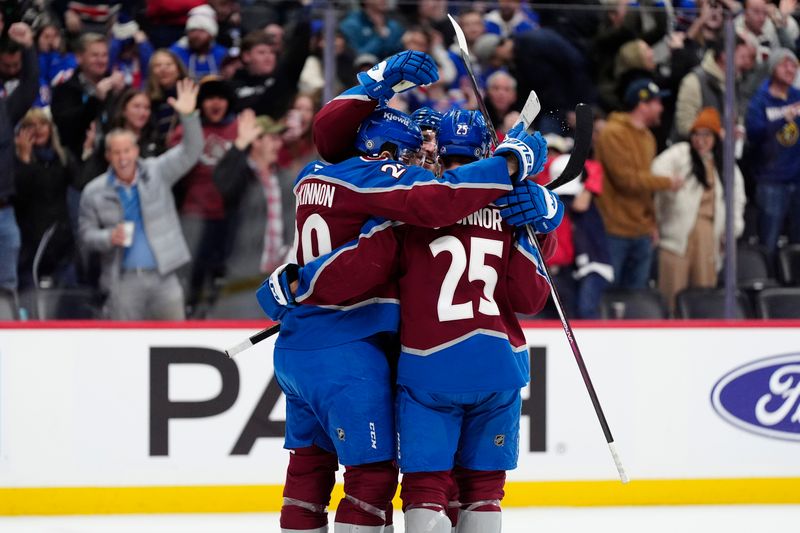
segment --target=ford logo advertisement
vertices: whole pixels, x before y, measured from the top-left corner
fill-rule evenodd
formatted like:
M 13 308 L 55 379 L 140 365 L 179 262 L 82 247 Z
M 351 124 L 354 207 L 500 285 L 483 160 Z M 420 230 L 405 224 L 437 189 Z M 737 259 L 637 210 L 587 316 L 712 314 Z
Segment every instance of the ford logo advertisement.
M 733 370 L 720 379 L 713 388 L 711 400 L 714 409 L 726 421 L 744 430 L 769 437 L 788 440 L 800 441 L 800 354 L 790 354 L 766 358 L 752 362 Z

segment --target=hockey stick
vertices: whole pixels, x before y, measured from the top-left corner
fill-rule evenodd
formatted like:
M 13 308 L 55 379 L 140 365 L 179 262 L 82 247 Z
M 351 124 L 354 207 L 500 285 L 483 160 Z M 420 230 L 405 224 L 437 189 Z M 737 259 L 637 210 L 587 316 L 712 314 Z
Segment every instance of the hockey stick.
M 597 416 L 622 483 L 627 483 L 629 480 L 616 449 L 613 437 L 587 369 L 573 331 L 564 311 L 562 303 L 547 266 L 537 238 L 530 225 L 526 225 L 527 235 L 538 253 L 553 300 L 572 351 Z M 547 185 L 551 190 L 577 177 L 583 167 L 591 145 L 592 125 L 592 110 L 584 104 L 579 104 L 576 108 L 576 143 L 567 166 L 560 176 Z M 455 31 L 462 58 L 482 113 L 496 143 L 497 135 L 487 111 L 472 71 L 466 40 L 463 31 L 452 16 L 447 14 Z M 520 120 L 529 131 L 540 108 L 538 98 L 533 91 L 526 102 L 526 107 L 530 105 L 535 112 L 523 110 L 520 115 Z M 535 98 L 535 104 L 531 104 L 533 98 Z M 577 146 L 580 140 L 582 146 Z
M 448 17 L 455 31 L 456 37 L 462 60 L 467 70 L 473 90 L 476 94 L 479 107 L 481 112 L 490 126 L 490 132 L 495 148 L 499 143 L 498 137 L 495 128 L 491 124 L 488 111 L 482 98 L 478 87 L 477 82 L 471 67 L 471 62 L 465 35 L 459 24 L 455 20 L 448 12 Z
M 588 105 L 581 103 L 575 107 L 576 117 L 576 131 L 574 148 L 567 165 L 559 176 L 546 185 L 547 189 L 552 190 L 574 179 L 582 172 L 584 164 L 591 147 L 592 123 L 592 114 L 591 109 Z M 481 112 L 487 123 L 495 147 L 499 144 L 497 133 L 491 121 L 484 101 L 479 90 L 475 76 L 472 70 L 466 38 L 460 26 L 450 14 L 447 15 L 454 29 L 461 57 L 466 69 Z M 520 120 L 528 130 L 540 110 L 539 99 L 532 90 L 520 115 Z M 535 104 L 531 103 L 534 98 Z
M 226 350 L 225 353 L 229 358 L 233 358 L 237 354 L 266 339 L 279 332 L 280 328 L 280 323 L 277 323 L 251 336 L 246 340 Z

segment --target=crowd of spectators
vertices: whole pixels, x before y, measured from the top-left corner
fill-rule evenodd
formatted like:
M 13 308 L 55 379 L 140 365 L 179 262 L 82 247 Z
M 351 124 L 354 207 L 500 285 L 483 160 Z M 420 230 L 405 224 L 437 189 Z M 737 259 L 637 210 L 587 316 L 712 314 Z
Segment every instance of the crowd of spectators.
M 81 0 L 0 1 L 0 288 L 33 313 L 32 299 L 45 290 L 87 290 L 96 295 L 97 316 L 130 319 L 213 317 L 216 303 L 228 295 L 252 290 L 289 252 L 294 236 L 292 183 L 297 172 L 317 157 L 310 128 L 325 89 L 323 1 L 229 0 Z M 490 115 L 501 137 L 514 123 L 529 92 L 535 89 L 543 106 L 536 125 L 549 138 L 551 160 L 542 178 L 557 174 L 570 150 L 577 102 L 590 103 L 595 109 L 594 149 L 581 180 L 564 192 L 569 213 L 559 233 L 560 250 L 551 263 L 570 316 L 597 318 L 603 289 L 658 287 L 672 311 L 676 294 L 686 287 L 715 287 L 724 254 L 725 199 L 733 197 L 735 233 L 741 240 L 763 246 L 770 262 L 784 243 L 800 243 L 800 188 L 799 139 L 800 83 L 796 50 L 800 40 L 797 0 L 672 0 L 578 0 L 554 3 L 536 1 L 352 0 L 336 2 L 335 71 L 327 77 L 335 94 L 356 83 L 356 73 L 405 48 L 429 53 L 439 65 L 440 82 L 398 95 L 390 105 L 411 112 L 425 106 L 441 111 L 478 107 L 446 14 L 457 16 L 472 52 L 470 59 Z M 734 62 L 736 94 L 735 132 L 722 130 L 726 64 Z M 725 189 L 720 151 L 726 134 L 735 136 L 737 148 L 734 190 Z M 725 10 L 733 15 L 737 39 L 733 57 L 726 57 L 722 33 Z

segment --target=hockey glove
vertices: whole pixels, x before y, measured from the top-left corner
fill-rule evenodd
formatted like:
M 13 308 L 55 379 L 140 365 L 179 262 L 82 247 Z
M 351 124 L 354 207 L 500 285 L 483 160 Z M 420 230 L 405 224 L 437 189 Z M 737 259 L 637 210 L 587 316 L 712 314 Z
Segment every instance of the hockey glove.
M 527 180 L 522 183 L 515 185 L 514 189 L 494 202 L 497 206 L 501 207 L 501 216 L 510 224 L 516 226 L 531 225 L 537 233 L 548 233 L 554 230 L 561 223 L 564 213 L 564 206 L 557 194 L 536 183 Z
M 506 137 L 503 142 L 498 145 L 494 152 L 494 155 L 501 155 L 505 153 L 509 153 L 516 156 L 520 167 L 519 172 L 516 177 L 515 181 L 520 182 L 529 176 L 537 174 L 543 169 L 547 156 L 547 143 L 543 136 L 538 132 L 530 134 L 524 131 L 522 124 L 518 124 L 508 132 Z
M 291 309 L 297 306 L 297 304 L 290 288 L 292 283 L 298 279 L 299 275 L 299 265 L 288 263 L 278 267 L 267 279 L 257 291 L 256 295 L 259 303 L 263 310 L 272 320 L 281 321 L 287 312 Z
M 381 101 L 389 100 L 397 93 L 406 91 L 416 86 L 429 84 L 439 79 L 437 66 L 432 57 L 422 52 L 414 51 L 403 51 L 388 58 L 375 65 L 367 71 L 358 74 L 359 82 L 371 98 Z

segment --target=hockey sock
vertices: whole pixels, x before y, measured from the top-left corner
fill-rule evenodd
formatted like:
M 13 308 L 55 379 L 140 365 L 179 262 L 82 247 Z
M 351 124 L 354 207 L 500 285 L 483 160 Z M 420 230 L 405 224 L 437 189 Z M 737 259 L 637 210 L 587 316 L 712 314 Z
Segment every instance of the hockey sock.
M 454 474 L 459 487 L 461 510 L 456 531 L 460 533 L 499 533 L 501 529 L 501 513 L 500 502 L 504 495 L 505 471 L 480 471 L 456 467 Z
M 386 511 L 396 491 L 398 471 L 395 465 L 391 460 L 356 466 L 346 466 L 344 474 L 344 486 L 345 496 L 339 504 L 336 514 L 336 523 L 372 526 L 383 526 L 387 517 Z
M 450 479 L 450 488 L 448 506 L 446 512 L 453 527 L 457 525 L 460 507 L 460 498 L 458 485 L 454 475 L 451 474 Z
M 443 511 L 447 510 L 451 495 L 453 491 L 450 471 L 440 471 L 438 472 L 424 472 L 404 473 L 402 481 L 401 496 L 404 512 L 410 507 L 434 507 Z
M 338 468 L 338 460 L 336 455 L 315 446 L 296 449 L 291 452 L 283 496 L 283 505 L 281 510 L 280 523 L 282 529 L 297 530 L 315 530 L 327 526 L 327 506 L 330 502 L 330 495 L 335 482 L 335 473 Z
M 486 471 L 472 470 L 457 466 L 454 470 L 454 475 L 459 488 L 459 497 L 462 509 L 469 509 L 473 511 L 500 511 L 500 502 L 504 496 L 504 486 L 506 475 L 505 471 Z
M 386 527 L 393 526 L 393 505 L 392 501 L 389 501 L 385 513 L 386 511 L 385 525 Z

